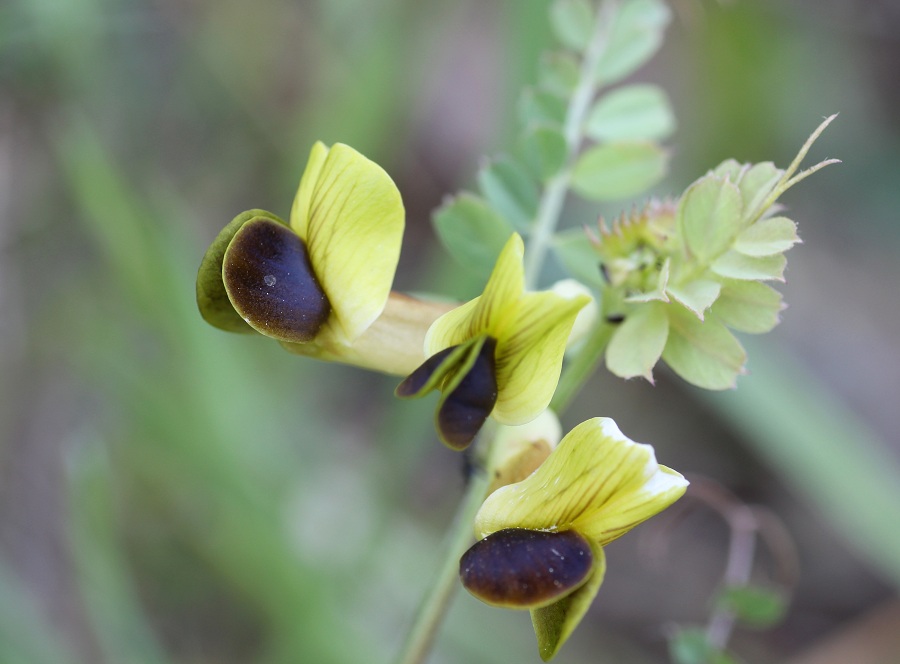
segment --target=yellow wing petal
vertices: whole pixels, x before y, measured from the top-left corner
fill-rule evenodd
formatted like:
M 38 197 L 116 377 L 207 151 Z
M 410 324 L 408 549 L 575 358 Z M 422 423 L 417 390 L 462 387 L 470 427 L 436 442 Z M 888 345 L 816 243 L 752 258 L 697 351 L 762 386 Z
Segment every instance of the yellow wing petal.
M 316 142 L 311 150 L 307 164 L 299 184 L 292 206 L 290 216 L 290 227 L 305 241 L 307 237 L 307 230 L 309 214 L 310 201 L 313 189 L 329 150 L 322 142 Z
M 459 345 L 478 335 L 470 333 L 470 322 L 474 313 L 478 306 L 480 296 L 462 305 L 455 308 L 439 317 L 429 328 L 424 341 L 426 358 L 449 347 Z
M 404 210 L 400 194 L 392 180 L 383 169 L 348 146 L 336 143 L 328 152 L 314 184 L 309 203 L 307 243 L 313 269 L 330 301 L 333 311 L 328 323 L 328 333 L 340 342 L 349 343 L 362 334 L 383 310 L 390 291 L 399 256 L 404 225 Z
M 548 406 L 557 386 L 568 338 L 579 311 L 590 301 L 589 297 L 581 295 L 568 299 L 551 292 L 527 293 L 497 326 L 500 330 L 495 358 L 499 393 L 493 416 L 501 423 L 515 425 L 530 421 Z
M 525 480 L 499 489 L 488 497 L 476 516 L 476 531 L 482 537 L 503 528 L 525 528 L 550 531 L 574 529 L 599 545 L 604 545 L 670 505 L 683 494 L 688 483 L 680 474 L 658 464 L 652 447 L 627 439 L 611 418 L 593 418 L 575 427 L 537 471 Z

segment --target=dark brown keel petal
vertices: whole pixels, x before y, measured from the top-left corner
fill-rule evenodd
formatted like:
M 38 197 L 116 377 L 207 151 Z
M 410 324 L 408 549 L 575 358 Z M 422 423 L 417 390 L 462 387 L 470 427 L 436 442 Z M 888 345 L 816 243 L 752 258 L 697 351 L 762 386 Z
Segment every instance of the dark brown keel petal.
M 431 384 L 436 372 L 444 362 L 460 346 L 453 346 L 437 353 L 427 359 L 398 385 L 394 392 L 396 396 L 402 398 L 412 398 L 422 396 L 436 386 Z
M 491 605 L 509 608 L 537 608 L 546 606 L 568 595 L 585 583 L 589 576 L 594 562 L 590 543 L 576 531 L 548 532 L 520 529 L 504 529 L 492 534 L 473 545 L 460 559 L 460 578 L 465 588 L 477 598 Z
M 327 298 L 312 270 L 305 244 L 289 227 L 265 218 L 258 218 L 244 224 L 234 237 L 225 253 L 223 265 L 223 281 L 234 308 L 250 325 L 263 334 L 281 341 L 296 342 L 307 342 L 313 339 L 329 316 L 331 308 Z
M 274 214 L 263 210 L 253 209 L 241 213 L 224 228 L 219 233 L 205 253 L 198 271 L 196 291 L 198 309 L 206 322 L 224 331 L 255 334 L 257 331 L 248 324 L 235 309 L 229 298 L 223 282 L 223 265 L 225 252 L 236 234 L 244 224 L 258 217 L 264 217 L 280 221 Z
M 442 397 L 435 420 L 441 441 L 453 449 L 462 450 L 469 446 L 494 408 L 498 395 L 494 354 L 497 340 L 487 336 L 467 372 Z

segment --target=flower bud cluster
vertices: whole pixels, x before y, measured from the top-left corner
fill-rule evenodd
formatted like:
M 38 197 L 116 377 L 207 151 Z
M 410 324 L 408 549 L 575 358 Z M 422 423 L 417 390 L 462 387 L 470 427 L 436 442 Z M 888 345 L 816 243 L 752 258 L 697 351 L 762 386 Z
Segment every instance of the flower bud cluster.
M 768 332 L 778 323 L 783 304 L 781 294 L 768 283 L 784 281 L 785 252 L 800 241 L 793 221 L 779 214 L 778 197 L 792 185 L 834 160 L 824 161 L 794 177 L 802 157 L 830 119 L 815 132 L 788 170 L 779 169 L 769 161 L 753 165 L 727 160 L 692 184 L 677 201 L 652 202 L 640 211 L 620 218 L 608 225 L 601 221 L 599 232 L 589 238 L 599 259 L 603 282 L 604 309 L 609 318 L 620 323 L 606 350 L 606 364 L 613 373 L 624 378 L 642 376 L 652 381 L 652 370 L 661 358 L 683 379 L 705 389 L 733 388 L 737 376 L 744 372 L 746 353 L 731 331 L 755 334 Z

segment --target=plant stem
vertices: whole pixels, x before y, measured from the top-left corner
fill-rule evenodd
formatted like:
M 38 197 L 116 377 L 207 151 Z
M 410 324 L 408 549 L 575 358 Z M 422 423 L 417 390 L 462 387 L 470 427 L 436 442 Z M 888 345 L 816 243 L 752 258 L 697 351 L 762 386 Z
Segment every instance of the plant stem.
M 531 290 L 536 287 L 550 242 L 557 227 L 571 176 L 571 169 L 580 148 L 583 137 L 583 126 L 592 101 L 598 88 L 596 72 L 600 61 L 608 45 L 609 30 L 617 10 L 617 2 L 610 0 L 601 5 L 594 28 L 593 36 L 586 50 L 581 64 L 579 80 L 568 105 L 563 131 L 568 149 L 567 165 L 562 171 L 547 182 L 540 200 L 534 225 L 530 232 L 525 261 L 525 287 Z
M 473 538 L 472 526 L 475 515 L 485 498 L 489 482 L 489 473 L 476 471 L 471 478 L 443 547 L 444 559 L 432 585 L 419 608 L 414 624 L 408 634 L 404 649 L 397 660 L 398 664 L 422 664 L 428 657 L 438 630 L 458 587 L 459 559 L 468 547 Z
M 604 354 L 605 349 L 616 327 L 602 318 L 597 326 L 592 330 L 590 336 L 585 340 L 584 344 L 566 364 L 549 408 L 560 415 L 568 406 L 594 372 Z
M 757 536 L 760 530 L 759 521 L 753 508 L 739 501 L 736 497 L 719 485 L 711 481 L 700 478 L 691 478 L 690 495 L 717 512 L 727 523 L 730 533 L 727 562 L 722 581 L 724 588 L 745 587 L 750 581 L 755 557 Z M 732 634 L 737 618 L 735 612 L 721 603 L 717 603 L 710 617 L 705 632 L 707 643 L 718 651 L 724 651 Z
M 726 587 L 742 587 L 748 584 L 751 576 L 756 546 L 757 523 L 751 507 L 741 504 L 737 504 L 727 509 L 726 518 L 731 530 L 727 566 L 722 579 Z M 718 650 L 724 650 L 730 638 L 737 619 L 735 612 L 725 607 L 718 607 L 713 612 L 707 625 L 706 634 L 708 643 Z

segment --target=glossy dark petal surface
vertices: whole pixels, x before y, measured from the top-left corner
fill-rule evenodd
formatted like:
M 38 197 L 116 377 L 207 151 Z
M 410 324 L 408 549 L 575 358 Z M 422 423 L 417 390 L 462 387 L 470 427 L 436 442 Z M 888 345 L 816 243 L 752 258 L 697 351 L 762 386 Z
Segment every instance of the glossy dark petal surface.
M 477 598 L 491 605 L 513 608 L 533 608 L 544 606 L 571 593 L 587 580 L 593 565 L 593 556 L 590 545 L 584 537 L 574 531 L 545 532 L 522 529 L 505 529 L 492 534 L 473 545 L 460 559 L 460 578 L 467 590 Z
M 307 342 L 313 339 L 327 319 L 331 309 L 327 298 L 312 270 L 305 244 L 289 227 L 268 219 L 260 218 L 246 223 L 237 233 L 226 251 L 223 264 L 223 281 L 235 310 L 261 333 L 282 341 Z
M 415 370 L 400 383 L 395 390 L 396 396 L 403 398 L 410 398 L 419 396 L 423 396 L 422 391 L 434 373 L 443 362 L 458 346 L 453 346 L 439 352 L 427 359 Z
M 492 411 L 497 400 L 498 390 L 496 378 L 494 353 L 496 346 L 496 340 L 489 337 L 485 341 L 473 365 L 452 391 L 444 397 L 437 413 L 437 427 L 442 441 L 452 448 L 460 450 L 470 445 Z

